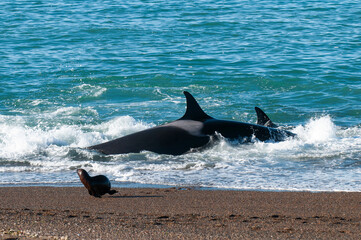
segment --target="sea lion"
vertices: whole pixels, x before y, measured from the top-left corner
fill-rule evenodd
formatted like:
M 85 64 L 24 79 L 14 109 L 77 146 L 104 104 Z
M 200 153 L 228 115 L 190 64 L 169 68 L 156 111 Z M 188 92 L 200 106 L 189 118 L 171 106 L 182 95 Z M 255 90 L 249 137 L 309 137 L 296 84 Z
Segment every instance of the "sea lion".
M 95 197 L 101 198 L 101 196 L 107 193 L 111 195 L 117 192 L 116 190 L 111 190 L 111 184 L 109 180 L 106 176 L 102 175 L 99 175 L 92 177 L 88 174 L 86 170 L 82 169 L 77 169 L 77 173 L 81 181 L 88 190 L 89 194 Z

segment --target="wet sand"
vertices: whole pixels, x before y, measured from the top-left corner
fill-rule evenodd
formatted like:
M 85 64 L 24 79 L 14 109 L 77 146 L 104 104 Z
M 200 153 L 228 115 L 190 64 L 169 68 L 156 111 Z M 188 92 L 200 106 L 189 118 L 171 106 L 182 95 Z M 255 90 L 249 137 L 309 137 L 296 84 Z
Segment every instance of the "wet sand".
M 140 189 L 117 189 L 118 193 L 97 198 L 90 196 L 85 188 L 71 187 L 2 187 L 0 191 L 0 239 L 7 239 L 290 239 L 360 239 L 361 233 L 361 192 L 351 193 L 270 192 L 244 191 L 218 191 L 173 188 L 161 189 L 152 188 Z

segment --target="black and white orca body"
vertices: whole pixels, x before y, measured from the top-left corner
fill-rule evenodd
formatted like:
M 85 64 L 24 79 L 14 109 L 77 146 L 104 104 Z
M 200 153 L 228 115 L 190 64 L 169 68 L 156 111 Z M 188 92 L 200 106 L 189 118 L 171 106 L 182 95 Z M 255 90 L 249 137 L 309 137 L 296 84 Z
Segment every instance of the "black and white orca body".
M 187 101 L 187 110 L 183 117 L 175 121 L 138 132 L 107 142 L 89 147 L 90 148 L 101 152 L 105 154 L 114 154 L 137 153 L 144 151 L 149 151 L 161 154 L 180 155 L 189 152 L 190 150 L 200 148 L 207 145 L 211 139 L 219 134 L 227 139 L 234 140 L 239 140 L 242 142 L 250 142 L 254 137 L 261 141 L 265 141 L 269 140 L 276 141 L 282 141 L 289 137 L 296 135 L 288 131 L 277 129 L 265 113 L 261 109 L 256 108 L 258 119 L 257 124 L 252 124 L 240 122 L 216 119 L 209 116 L 204 112 L 191 94 L 184 91 Z

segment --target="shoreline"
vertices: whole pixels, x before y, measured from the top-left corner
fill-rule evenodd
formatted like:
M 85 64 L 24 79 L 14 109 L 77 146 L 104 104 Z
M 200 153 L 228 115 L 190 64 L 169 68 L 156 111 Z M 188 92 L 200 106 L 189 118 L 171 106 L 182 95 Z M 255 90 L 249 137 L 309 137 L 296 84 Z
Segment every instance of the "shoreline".
M 259 192 L 298 192 L 321 193 L 361 193 L 361 188 L 359 191 L 339 190 L 332 191 L 328 190 L 314 190 L 308 189 L 304 190 L 294 189 L 262 189 L 240 188 L 232 188 L 216 187 L 212 187 L 192 185 L 177 185 L 155 184 L 149 184 L 133 182 L 115 182 L 111 181 L 112 188 L 122 189 L 126 188 L 127 189 L 164 189 L 168 188 L 187 189 L 209 191 L 224 191 Z M 62 184 L 56 183 L 18 183 L 4 184 L 0 184 L 0 188 L 17 187 L 29 188 L 34 187 L 40 187 L 69 188 L 76 187 L 80 188 L 84 185 L 79 181 L 75 182 L 63 183 Z
M 267 239 L 271 238 L 280 239 L 290 238 L 305 239 L 358 239 L 361 233 L 361 192 L 291 192 L 223 190 L 201 190 L 183 187 L 159 188 L 114 188 L 119 192 L 114 195 L 105 195 L 101 198 L 95 198 L 89 195 L 84 187 L 54 187 L 34 186 L 32 187 L 0 187 L 0 238 L 33 239 L 180 239 L 237 239 L 246 238 Z

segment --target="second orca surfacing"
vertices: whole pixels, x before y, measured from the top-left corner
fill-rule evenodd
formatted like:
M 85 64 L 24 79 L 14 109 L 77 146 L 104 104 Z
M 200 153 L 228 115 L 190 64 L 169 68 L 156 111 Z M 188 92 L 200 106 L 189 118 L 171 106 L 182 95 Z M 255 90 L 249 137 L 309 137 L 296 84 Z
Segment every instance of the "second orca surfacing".
M 159 154 L 180 155 L 189 152 L 190 150 L 200 148 L 207 145 L 213 137 L 217 136 L 217 133 L 227 139 L 234 140 L 239 140 L 242 142 L 249 142 L 254 137 L 261 141 L 265 141 L 269 140 L 276 141 L 282 141 L 289 137 L 296 135 L 286 130 L 277 129 L 275 124 L 273 124 L 266 114 L 260 109 L 256 107 L 257 117 L 258 119 L 257 124 L 252 124 L 226 120 L 219 120 L 211 117 L 203 111 L 195 99 L 190 93 L 185 91 L 184 93 L 187 101 L 187 107 L 186 112 L 183 117 L 175 121 L 138 132 L 113 140 L 100 144 L 88 147 L 89 149 L 93 149 L 105 154 L 115 154 L 138 153 L 142 151 L 151 151 Z

